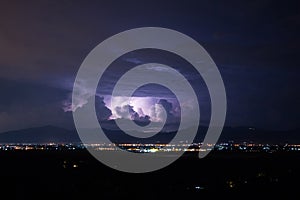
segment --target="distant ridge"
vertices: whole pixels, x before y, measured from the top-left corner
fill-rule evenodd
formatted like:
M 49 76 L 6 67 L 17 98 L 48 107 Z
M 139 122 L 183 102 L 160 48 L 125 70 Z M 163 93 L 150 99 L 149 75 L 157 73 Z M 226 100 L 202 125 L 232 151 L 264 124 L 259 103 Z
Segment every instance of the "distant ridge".
M 5 132 L 0 134 L 0 143 L 48 143 L 52 142 L 57 143 L 76 143 L 80 142 L 80 140 L 77 134 L 74 130 L 69 130 L 49 125 L 49 126 L 38 127 Z
M 300 144 L 300 129 L 276 131 L 270 130 L 259 129 L 251 127 L 225 127 L 222 133 L 219 141 L 222 142 L 231 140 L 237 142 L 249 142 L 269 144 L 285 144 L 287 143 L 292 144 L 296 144 L 294 143 Z
M 41 127 L 31 128 L 5 132 L 0 134 L 0 143 L 51 143 L 49 142 L 58 143 L 80 143 L 81 141 L 78 135 L 76 130 L 69 130 L 53 126 L 45 126 Z M 220 138 L 218 143 L 231 141 L 238 142 L 271 143 L 276 144 L 295 143 L 300 144 L 300 129 L 298 129 L 287 131 L 275 131 L 265 130 L 248 127 L 224 127 Z M 170 141 L 174 136 L 177 132 L 167 132 L 158 134 L 152 137 L 147 140 L 143 140 L 139 138 L 130 137 L 119 130 L 104 130 L 109 138 L 113 141 L 117 143 L 132 142 L 150 143 L 159 141 L 163 143 Z M 202 142 L 207 130 L 207 127 L 200 127 L 197 135 L 194 142 Z M 189 131 L 188 129 L 185 131 Z

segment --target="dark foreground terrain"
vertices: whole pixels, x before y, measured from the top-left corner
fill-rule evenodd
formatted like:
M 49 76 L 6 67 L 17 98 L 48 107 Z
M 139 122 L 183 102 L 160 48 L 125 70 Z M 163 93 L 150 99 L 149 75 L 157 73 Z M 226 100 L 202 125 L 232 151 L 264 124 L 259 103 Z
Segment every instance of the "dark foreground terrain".
M 95 199 L 160 199 L 164 198 L 189 199 L 198 199 L 209 196 L 246 198 L 251 197 L 258 198 L 263 196 L 269 199 L 276 197 L 292 197 L 299 193 L 300 179 L 300 153 L 286 152 L 268 153 L 213 152 L 200 161 L 194 153 L 186 154 L 170 166 L 155 172 L 142 174 L 131 174 L 116 171 L 105 166 L 96 160 L 85 150 L 63 151 L 35 151 L 0 151 L 0 189 L 2 197 L 9 195 L 9 199 L 76 199 L 80 198 L 85 199 L 91 198 Z

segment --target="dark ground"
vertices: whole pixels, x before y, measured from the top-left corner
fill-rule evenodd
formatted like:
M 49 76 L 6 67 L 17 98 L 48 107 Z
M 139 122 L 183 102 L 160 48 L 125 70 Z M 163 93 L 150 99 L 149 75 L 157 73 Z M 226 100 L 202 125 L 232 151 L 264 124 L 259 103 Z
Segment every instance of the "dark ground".
M 212 152 L 204 159 L 198 159 L 196 154 L 188 153 L 171 165 L 163 169 L 154 172 L 142 174 L 131 174 L 116 171 L 107 167 L 100 163 L 84 150 L 74 151 L 18 151 L 0 152 L 1 171 L 0 182 L 1 196 L 7 195 L 11 198 L 22 199 L 76 199 L 81 198 L 86 199 L 90 198 L 97 199 L 160 199 L 164 198 L 191 199 L 206 197 L 231 197 L 246 198 L 251 197 L 258 198 L 263 196 L 268 199 L 278 197 L 287 198 L 299 194 L 300 178 L 300 153 L 285 152 L 269 153 Z

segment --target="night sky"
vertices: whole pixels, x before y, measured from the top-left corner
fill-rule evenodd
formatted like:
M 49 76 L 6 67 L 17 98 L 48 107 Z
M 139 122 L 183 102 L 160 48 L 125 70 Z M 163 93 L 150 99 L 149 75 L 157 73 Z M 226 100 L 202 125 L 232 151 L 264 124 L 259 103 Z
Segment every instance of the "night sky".
M 0 1 L 0 132 L 47 125 L 69 128 L 73 128 L 72 112 L 86 103 L 78 99 L 78 105 L 71 105 L 71 96 L 74 79 L 83 60 L 94 47 L 110 36 L 129 29 L 149 26 L 170 28 L 181 32 L 195 39 L 206 49 L 217 65 L 223 78 L 227 94 L 228 105 L 226 126 L 249 126 L 272 130 L 287 130 L 299 128 L 300 98 L 299 74 L 300 70 L 300 6 L 298 1 L 266 1 L 262 0 L 248 2 L 240 1 L 98 1 Z M 100 120 L 123 118 L 159 121 L 159 113 L 153 111 L 153 106 L 158 103 L 163 105 L 171 116 L 176 118 L 180 110 L 172 93 L 166 89 L 155 85 L 148 85 L 137 91 L 132 106 L 122 104 L 121 98 L 119 108 L 110 108 L 109 101 L 113 84 L 125 70 L 140 64 L 154 61 L 167 64 L 179 70 L 194 86 L 197 93 L 201 111 L 201 123 L 205 124 L 209 123 L 210 109 L 210 100 L 204 83 L 184 61 L 167 52 L 145 50 L 128 53 L 114 62 L 99 83 L 96 106 Z M 124 116 L 124 109 L 131 109 L 131 116 Z M 159 70 L 163 73 L 169 73 L 162 69 L 154 66 L 150 70 Z M 88 90 L 83 90 L 83 96 L 91 96 Z M 187 97 L 186 104 L 193 106 L 193 102 L 189 102 Z

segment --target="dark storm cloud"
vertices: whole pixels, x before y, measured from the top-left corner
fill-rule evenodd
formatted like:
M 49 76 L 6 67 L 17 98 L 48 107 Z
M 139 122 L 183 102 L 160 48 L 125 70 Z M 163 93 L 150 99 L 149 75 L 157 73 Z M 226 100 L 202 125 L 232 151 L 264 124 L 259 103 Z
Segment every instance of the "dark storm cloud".
M 96 96 L 95 99 L 95 103 L 96 115 L 97 113 L 98 120 L 102 121 L 104 120 L 108 120 L 109 118 L 112 114 L 111 110 L 108 108 L 106 106 L 103 100 L 105 99 L 102 97 Z
M 175 111 L 174 107 L 172 103 L 165 99 L 160 99 L 158 102 L 158 104 L 163 105 L 161 106 L 165 109 L 167 116 L 166 124 L 167 123 L 179 123 L 180 119 L 178 116 L 180 116 L 180 110 Z M 189 112 L 190 115 L 193 115 L 191 114 L 193 113 Z M 190 116 L 184 116 L 187 117 L 192 117 Z
M 160 99 L 158 102 L 158 104 L 161 104 L 166 111 L 167 115 L 169 116 L 173 116 L 173 106 L 171 102 L 169 102 L 165 99 Z

